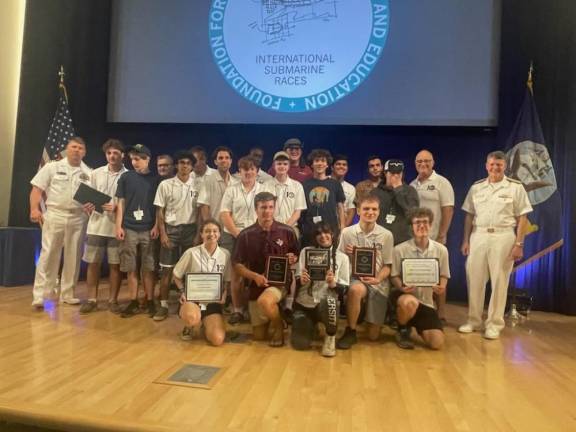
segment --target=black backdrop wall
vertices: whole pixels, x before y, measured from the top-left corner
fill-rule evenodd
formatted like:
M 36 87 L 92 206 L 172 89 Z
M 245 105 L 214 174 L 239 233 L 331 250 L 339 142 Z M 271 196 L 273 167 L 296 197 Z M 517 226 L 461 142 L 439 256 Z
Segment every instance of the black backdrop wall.
M 255 145 L 265 148 L 269 159 L 288 137 L 297 136 L 304 140 L 305 150 L 321 147 L 349 155 L 352 168 L 348 178 L 353 184 L 363 178 L 366 155 L 373 154 L 404 159 L 408 164 L 407 180 L 416 175 L 411 163 L 417 151 L 424 147 L 434 152 L 438 171 L 452 180 L 455 188 L 457 209 L 461 204 L 471 183 L 484 175 L 483 161 L 488 152 L 502 146 L 514 120 L 521 102 L 528 65 L 533 59 L 536 70 L 536 98 L 548 146 L 554 161 L 565 210 L 566 245 L 543 265 L 525 285 L 536 296 L 538 308 L 576 314 L 576 270 L 570 266 L 573 234 L 569 222 L 573 220 L 574 177 L 569 167 L 575 159 L 576 124 L 572 121 L 576 113 L 575 61 L 573 54 L 576 50 L 576 3 L 571 0 L 540 1 L 536 0 L 506 0 L 503 5 L 500 86 L 500 127 L 494 128 L 311 126 L 158 124 L 115 124 L 106 122 L 106 114 L 111 2 L 107 0 L 77 2 L 73 0 L 27 0 L 19 109 L 10 218 L 11 226 L 28 226 L 28 181 L 36 171 L 42 148 L 57 102 L 57 70 L 64 65 L 72 115 L 76 130 L 89 144 L 86 162 L 93 167 L 106 162 L 98 147 L 109 137 L 121 138 L 126 144 L 145 143 L 156 154 L 173 152 L 177 149 L 199 144 L 210 150 L 218 145 L 229 145 L 239 156 Z M 462 230 L 462 212 L 457 210 L 449 237 L 453 278 L 449 290 L 449 299 L 465 300 L 466 294 L 463 260 L 458 253 Z

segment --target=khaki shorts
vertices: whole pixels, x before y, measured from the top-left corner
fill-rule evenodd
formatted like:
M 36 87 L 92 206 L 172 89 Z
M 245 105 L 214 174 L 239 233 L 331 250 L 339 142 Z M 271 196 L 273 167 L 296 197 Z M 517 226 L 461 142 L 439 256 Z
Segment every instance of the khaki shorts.
M 197 229 L 196 224 L 188 224 L 176 226 L 167 225 L 165 227 L 167 235 L 173 247 L 171 248 L 166 248 L 161 246 L 159 257 L 159 261 L 160 267 L 174 267 L 183 253 L 185 251 L 189 248 L 193 247 Z
M 116 238 L 94 235 L 87 235 L 86 244 L 82 260 L 88 263 L 99 263 L 103 262 L 104 254 L 106 252 L 108 264 L 116 265 L 120 263 L 119 247 L 120 243 Z
M 363 307 L 365 311 L 364 320 L 369 323 L 377 325 L 381 325 L 384 324 L 388 307 L 388 297 L 384 295 L 379 291 L 357 279 L 353 279 L 350 284 L 359 283 L 363 284 L 366 287 L 367 293 L 363 301 Z
M 137 271 L 136 259 L 140 254 L 141 270 L 151 272 L 155 271 L 155 259 L 154 246 L 155 242 L 150 237 L 150 231 L 145 231 L 139 232 L 124 228 L 125 238 L 120 244 L 120 270 L 123 272 L 133 272 Z
M 269 321 L 268 317 L 266 316 L 256 301 L 249 301 L 249 311 L 251 319 L 251 326 L 261 326 L 267 324 Z M 283 291 L 276 287 L 267 287 L 261 295 L 265 293 L 271 293 L 275 298 L 278 304 L 280 302 L 283 296 Z

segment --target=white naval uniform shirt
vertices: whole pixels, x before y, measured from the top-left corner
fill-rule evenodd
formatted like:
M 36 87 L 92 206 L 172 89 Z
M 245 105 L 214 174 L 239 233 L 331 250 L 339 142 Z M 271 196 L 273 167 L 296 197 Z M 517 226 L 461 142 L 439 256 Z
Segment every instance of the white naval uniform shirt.
M 301 286 L 297 294 L 296 302 L 305 307 L 310 308 L 314 308 L 327 294 L 330 289 L 326 281 L 311 281 L 309 284 Z M 348 256 L 337 249 L 335 256 L 335 265 L 331 264 L 336 282 L 339 285 L 348 286 L 350 283 L 350 265 Z M 300 253 L 300 258 L 296 265 L 296 270 L 295 275 L 300 276 L 305 268 L 306 250 L 312 247 L 305 247 Z M 332 250 L 330 250 L 330 260 L 332 260 Z
M 106 194 L 112 197 L 112 202 L 115 198 L 119 177 L 128 170 L 123 166 L 116 172 L 111 171 L 109 165 L 105 165 L 92 171 L 90 185 L 97 190 Z M 115 212 L 104 211 L 101 213 L 94 211 L 90 216 L 87 227 L 87 234 L 115 238 Z
M 176 226 L 195 223 L 197 219 L 197 207 L 196 203 L 198 196 L 198 191 L 195 185 L 195 180 L 190 176 L 186 182 L 182 182 L 177 176 L 164 180 L 160 183 L 157 189 L 154 201 L 155 206 L 165 209 L 164 216 L 165 223 L 172 226 Z
M 474 215 L 473 224 L 475 228 L 513 229 L 517 225 L 516 218 L 532 211 L 532 207 L 527 194 L 523 186 L 519 181 L 505 177 L 500 182 L 494 183 L 490 183 L 487 178 L 474 183 L 470 189 L 463 204 L 462 209 L 468 213 Z
M 275 178 L 272 179 L 264 183 L 264 190 L 273 194 L 277 199 L 275 208 L 274 219 L 281 223 L 286 223 L 296 210 L 304 210 L 307 208 L 306 201 L 302 184 L 288 177 L 287 178 L 286 182 L 282 183 Z
M 227 188 L 231 187 L 236 184 L 240 183 L 239 179 L 231 175 L 229 177 L 228 186 L 218 171 L 208 177 L 200 189 L 197 205 L 208 205 L 210 209 L 210 213 L 212 218 L 218 221 L 220 220 L 220 208 L 222 199 Z
M 393 252 L 394 242 L 392 233 L 387 229 L 377 224 L 370 233 L 365 234 L 360 227 L 359 223 L 344 228 L 341 233 L 339 248 L 341 252 L 346 253 L 346 245 L 350 245 L 358 247 L 368 247 L 376 249 L 376 274 L 379 273 L 384 265 L 391 265 L 393 261 Z M 371 286 L 385 296 L 388 296 L 390 285 L 389 278 L 385 278 L 380 284 Z
M 402 278 L 402 259 L 407 258 L 437 258 L 439 261 L 439 273 L 441 277 L 450 278 L 449 260 L 447 247 L 429 238 L 428 248 L 424 250 L 419 249 L 415 243 L 414 239 L 410 239 L 394 247 L 392 268 L 390 276 Z M 430 307 L 435 308 L 433 297 L 433 291 L 431 287 L 417 287 L 412 294 L 422 303 Z
M 211 256 L 203 244 L 187 249 L 182 255 L 173 270 L 173 275 L 179 279 L 183 279 L 186 273 L 222 273 L 224 282 L 230 282 L 231 278 L 231 266 L 230 255 L 228 251 L 218 246 Z
M 223 196 L 220 209 L 220 213 L 224 211 L 230 212 L 232 218 L 237 228 L 241 230 L 255 223 L 257 218 L 254 206 L 254 199 L 257 193 L 264 191 L 264 186 L 256 181 L 254 187 L 248 192 L 246 192 L 241 182 L 226 189 Z M 224 226 L 224 231 L 229 233 L 229 232 Z
M 191 176 L 195 181 L 195 185 L 198 191 L 200 191 L 203 185 L 207 179 L 209 177 L 213 174 L 217 172 L 218 171 L 208 166 L 203 176 L 199 176 L 193 171 L 191 172 Z
M 90 184 L 91 169 L 82 162 L 77 168 L 69 164 L 67 158 L 61 159 L 63 160 L 48 163 L 38 171 L 31 181 L 31 184 L 39 188 L 45 192 L 47 198 L 46 205 L 48 209 L 55 209 L 67 211 L 78 211 L 82 209 L 82 205 L 73 199 L 80 183 Z
M 441 208 L 448 206 L 454 206 L 454 191 L 450 182 L 444 177 L 433 171 L 429 178 L 421 182 L 417 178 L 410 183 L 410 186 L 414 187 L 418 194 L 420 202 L 420 206 L 428 208 L 432 211 L 434 216 L 429 236 L 433 239 L 437 239 L 442 215 Z

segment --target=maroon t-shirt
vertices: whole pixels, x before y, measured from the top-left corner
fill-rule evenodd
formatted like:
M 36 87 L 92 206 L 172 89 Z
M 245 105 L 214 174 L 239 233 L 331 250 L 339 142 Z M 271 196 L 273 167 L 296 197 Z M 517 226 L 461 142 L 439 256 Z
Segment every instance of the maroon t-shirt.
M 257 222 L 241 231 L 237 238 L 232 258 L 233 264 L 242 264 L 250 270 L 260 274 L 265 274 L 267 257 L 272 255 L 285 256 L 288 252 L 299 256 L 299 247 L 294 231 L 290 226 L 274 221 L 269 231 L 265 231 Z M 265 288 L 257 286 L 255 282 L 251 281 L 249 296 L 250 300 L 257 300 Z
M 301 183 L 308 179 L 313 178 L 313 173 L 310 167 L 306 165 L 302 167 L 298 165 L 295 166 L 291 165 L 288 172 L 288 176 L 293 179 Z M 275 172 L 274 165 L 272 165 L 268 171 L 268 175 L 269 174 L 274 177 L 276 173 Z

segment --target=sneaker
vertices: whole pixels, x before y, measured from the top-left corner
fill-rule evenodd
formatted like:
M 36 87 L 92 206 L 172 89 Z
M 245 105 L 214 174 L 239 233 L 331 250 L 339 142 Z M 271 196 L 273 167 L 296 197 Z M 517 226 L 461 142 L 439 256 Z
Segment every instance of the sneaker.
M 395 335 L 397 346 L 403 349 L 414 349 L 414 344 L 410 336 L 411 332 L 411 328 L 402 327 L 404 328 L 399 328 Z
M 231 315 L 228 319 L 228 323 L 231 325 L 236 325 L 241 323 L 244 319 L 244 317 L 242 313 L 240 312 L 235 312 L 231 314 Z
M 345 331 L 341 338 L 337 341 L 337 348 L 345 350 L 346 349 L 350 349 L 352 345 L 356 344 L 357 343 L 357 339 L 356 330 L 352 330 L 350 327 L 346 327 Z
M 79 299 L 77 298 L 68 298 L 62 299 L 61 297 L 60 302 L 61 303 L 62 303 L 70 305 L 78 305 L 81 303 Z
M 109 302 L 108 305 L 108 310 L 111 312 L 115 314 L 119 314 L 121 311 L 121 309 L 118 303 L 119 302 Z
M 478 330 L 478 329 L 471 324 L 469 323 L 465 323 L 458 328 L 458 332 L 467 334 L 475 331 Z
M 79 313 L 82 314 L 87 314 L 91 312 L 93 312 L 97 310 L 97 303 L 93 301 L 88 301 L 84 303 L 80 306 Z
M 131 301 L 122 311 L 120 315 L 123 318 L 128 318 L 134 316 L 137 312 L 138 314 L 139 307 L 138 303 L 135 301 Z
M 322 355 L 326 357 L 333 357 L 336 355 L 335 336 L 331 336 L 327 335 L 328 336 L 325 336 L 323 345 L 322 350 Z
M 498 339 L 500 335 L 500 331 L 494 328 L 487 328 L 484 333 L 483 336 L 485 339 L 494 340 Z
M 38 311 L 42 311 L 44 308 L 44 304 L 43 300 L 34 300 L 31 305 L 34 310 Z
M 168 308 L 162 306 L 158 308 L 156 312 L 153 316 L 153 320 L 156 321 L 160 321 L 164 320 L 168 317 L 169 313 L 169 312 Z
M 151 300 L 149 300 L 148 302 L 147 300 L 146 310 L 147 308 L 146 312 L 148 313 L 149 317 L 153 318 L 156 314 L 156 310 L 157 311 L 155 302 Z
M 193 328 L 189 327 L 184 327 L 180 335 L 180 339 L 184 341 L 189 341 L 193 339 Z

